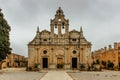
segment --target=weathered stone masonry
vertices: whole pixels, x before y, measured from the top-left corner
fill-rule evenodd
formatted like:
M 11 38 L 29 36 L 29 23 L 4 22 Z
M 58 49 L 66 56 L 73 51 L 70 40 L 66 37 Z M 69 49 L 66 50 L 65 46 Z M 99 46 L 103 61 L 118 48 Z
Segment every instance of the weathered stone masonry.
M 38 26 L 35 38 L 30 42 L 29 41 L 28 48 L 28 67 L 34 67 L 35 64 L 40 65 L 38 66 L 42 69 L 46 68 L 51 69 L 62 68 L 66 69 L 79 68 L 79 65 L 82 63 L 86 64 L 90 62 L 89 61 L 88 59 L 92 56 L 90 56 L 91 50 L 91 43 L 86 40 L 83 34 L 82 26 L 79 31 L 75 30 L 69 31 L 69 20 L 65 19 L 65 17 L 62 9 L 59 7 L 60 8 L 56 11 L 55 18 L 50 20 L 50 31 L 46 30 L 40 31 Z

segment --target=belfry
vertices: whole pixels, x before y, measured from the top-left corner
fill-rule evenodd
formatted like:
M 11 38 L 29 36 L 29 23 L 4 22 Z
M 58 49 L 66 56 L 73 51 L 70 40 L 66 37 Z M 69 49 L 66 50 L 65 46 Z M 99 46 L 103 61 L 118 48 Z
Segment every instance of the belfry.
M 80 64 L 88 64 L 89 62 L 89 58 L 91 58 L 90 53 L 91 55 L 91 43 L 86 40 L 83 34 L 82 26 L 81 28 L 80 26 L 80 30 L 75 30 L 69 31 L 69 20 L 64 18 L 66 17 L 65 16 L 63 11 L 60 6 L 56 12 L 55 17 L 55 18 L 50 20 L 50 31 L 46 30 L 46 29 L 42 31 L 39 30 L 39 27 L 37 28 L 36 35 L 33 40 L 29 42 L 28 47 L 28 67 L 34 68 L 35 66 L 36 65 L 40 67 L 42 69 L 60 69 L 58 68 L 67 69 L 72 69 L 74 68 L 79 69 Z

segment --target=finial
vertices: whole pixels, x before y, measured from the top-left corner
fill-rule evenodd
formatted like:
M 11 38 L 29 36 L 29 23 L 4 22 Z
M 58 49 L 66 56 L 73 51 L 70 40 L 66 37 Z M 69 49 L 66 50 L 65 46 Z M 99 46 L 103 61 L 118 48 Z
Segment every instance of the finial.
M 57 16 L 63 15 L 64 17 L 63 10 L 61 8 L 60 6 L 56 12 L 56 16 L 59 15 Z
M 39 33 L 39 25 L 37 28 L 37 33 Z
M 80 28 L 80 38 L 84 38 L 83 34 L 82 25 Z
M 0 13 L 2 11 L 1 7 L 0 9 Z
M 80 28 L 80 32 L 83 32 L 82 27 L 81 25 Z
M 61 10 L 61 7 L 59 7 L 59 10 Z

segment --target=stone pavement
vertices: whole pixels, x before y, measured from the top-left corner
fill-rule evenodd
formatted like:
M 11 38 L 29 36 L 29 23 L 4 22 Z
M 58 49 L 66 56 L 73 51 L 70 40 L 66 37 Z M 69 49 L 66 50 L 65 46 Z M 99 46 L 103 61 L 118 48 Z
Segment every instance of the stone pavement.
M 45 73 L 35 72 L 2 72 L 4 73 L 0 74 L 0 80 L 41 80 L 39 79 L 43 77 Z
M 120 71 L 104 71 L 98 72 L 100 71 L 96 72 L 92 71 L 90 72 L 82 71 L 84 72 L 80 71 L 82 72 L 70 73 L 68 73 L 70 76 L 76 80 L 120 80 Z
M 85 71 L 71 70 L 42 70 L 37 72 L 33 72 L 25 71 L 25 68 L 8 68 L 6 69 L 0 70 L 0 80 L 120 80 L 120 71 L 108 71 L 104 70 L 100 72 L 99 71 L 95 72 L 93 71 L 89 72 Z
M 46 74 L 45 70 L 44 72 L 33 72 L 25 71 L 25 68 L 8 68 L 0 70 L 0 80 L 40 80 L 44 75 L 45 74 Z
M 60 70 L 56 71 L 55 70 L 51 71 L 47 71 L 49 72 L 45 75 L 44 74 L 44 78 L 43 76 L 40 80 L 74 80 L 65 72 L 67 71 L 60 71 L 62 70 L 58 71 Z

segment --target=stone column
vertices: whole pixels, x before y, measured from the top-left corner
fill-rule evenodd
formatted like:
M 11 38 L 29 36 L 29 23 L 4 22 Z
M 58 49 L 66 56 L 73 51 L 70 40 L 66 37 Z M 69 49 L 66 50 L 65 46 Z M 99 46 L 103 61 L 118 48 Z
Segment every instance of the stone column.
M 65 25 L 65 36 L 66 38 L 69 34 L 69 24 Z
M 58 24 L 58 38 L 62 37 L 61 36 L 61 26 L 62 25 Z
M 39 52 L 39 48 L 37 46 L 36 51 L 36 62 L 38 65 L 38 60 L 39 56 L 38 58 Z
M 51 26 L 51 37 L 54 37 L 54 25 L 53 24 L 49 25 Z

